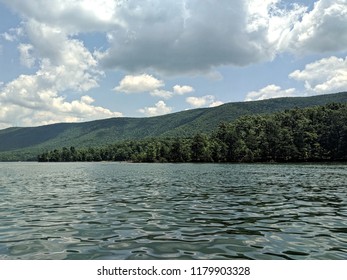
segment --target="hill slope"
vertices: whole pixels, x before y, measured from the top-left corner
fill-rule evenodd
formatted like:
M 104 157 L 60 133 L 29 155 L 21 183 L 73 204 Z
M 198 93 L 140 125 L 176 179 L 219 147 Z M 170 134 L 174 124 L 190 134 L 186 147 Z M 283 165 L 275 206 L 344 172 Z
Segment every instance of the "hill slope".
M 141 139 L 149 137 L 164 137 L 187 136 L 193 135 L 197 132 L 210 132 L 216 128 L 221 121 L 232 121 L 243 115 L 271 113 L 296 107 L 301 108 L 318 105 L 322 105 L 333 102 L 342 103 L 347 103 L 347 92 L 309 97 L 281 98 L 260 101 L 229 103 L 218 107 L 190 110 L 157 117 L 145 118 L 114 118 L 82 123 L 62 123 L 38 127 L 18 128 L 11 128 L 0 130 L 0 160 L 22 160 L 33 159 L 38 154 L 44 151 L 66 146 L 85 147 L 99 145 L 104 145 L 127 139 Z

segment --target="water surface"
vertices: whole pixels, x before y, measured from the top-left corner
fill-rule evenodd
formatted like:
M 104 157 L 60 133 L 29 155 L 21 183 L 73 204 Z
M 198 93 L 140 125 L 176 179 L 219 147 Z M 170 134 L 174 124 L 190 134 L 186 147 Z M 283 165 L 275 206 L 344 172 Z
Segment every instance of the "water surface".
M 122 163 L 0 163 L 0 259 L 347 259 L 347 165 L 324 165 L 218 164 L 144 164 Z

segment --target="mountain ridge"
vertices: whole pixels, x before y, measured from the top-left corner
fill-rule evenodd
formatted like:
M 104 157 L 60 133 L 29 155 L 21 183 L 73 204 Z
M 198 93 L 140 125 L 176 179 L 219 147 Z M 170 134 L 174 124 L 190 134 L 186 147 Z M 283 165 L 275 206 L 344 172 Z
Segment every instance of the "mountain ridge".
M 209 108 L 201 108 L 178 112 L 156 117 L 138 118 L 125 117 L 119 118 L 113 118 L 77 123 L 60 123 L 34 127 L 13 127 L 0 130 L 0 160 L 4 161 L 9 160 L 23 160 L 34 159 L 36 155 L 46 150 L 50 150 L 66 146 L 85 147 L 105 145 L 125 140 L 136 140 L 154 137 L 188 137 L 193 135 L 198 132 L 209 133 L 213 131 L 222 122 L 230 122 L 236 120 L 239 116 L 254 114 L 267 114 L 293 108 L 303 108 L 312 106 L 323 105 L 330 103 L 347 103 L 347 92 L 341 92 L 339 93 L 322 95 L 307 97 L 287 97 L 270 99 L 258 101 L 237 102 L 227 103 L 217 107 Z

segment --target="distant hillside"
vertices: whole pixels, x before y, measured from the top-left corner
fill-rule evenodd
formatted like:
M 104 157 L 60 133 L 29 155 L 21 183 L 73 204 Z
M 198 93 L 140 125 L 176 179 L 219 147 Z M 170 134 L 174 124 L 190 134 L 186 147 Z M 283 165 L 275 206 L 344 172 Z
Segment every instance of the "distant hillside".
M 152 137 L 175 137 L 190 136 L 198 132 L 203 132 L 208 133 L 215 129 L 219 123 L 224 121 L 229 122 L 234 120 L 243 115 L 262 114 L 271 113 L 296 107 L 303 108 L 318 105 L 324 105 L 328 103 L 347 103 L 347 92 L 309 97 L 278 98 L 260 101 L 229 103 L 218 107 L 189 110 L 157 117 L 145 118 L 114 118 L 81 123 L 62 123 L 37 127 L 19 128 L 11 128 L 0 130 L 0 160 L 4 161 L 9 160 L 22 160 L 35 159 L 37 154 L 56 148 L 75 146 L 80 147 L 99 146 L 117 142 L 122 140 L 141 139 Z

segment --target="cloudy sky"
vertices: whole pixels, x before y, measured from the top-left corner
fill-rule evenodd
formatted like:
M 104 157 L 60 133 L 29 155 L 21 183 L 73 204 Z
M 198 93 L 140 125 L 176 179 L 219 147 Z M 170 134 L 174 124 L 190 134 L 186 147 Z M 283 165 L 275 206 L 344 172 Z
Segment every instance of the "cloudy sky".
M 347 90 L 347 0 L 299 0 L 293 1 L 279 0 L 80 0 L 0 0 L 0 128 L 15 126 L 34 126 L 60 122 L 74 122 L 121 116 L 128 117 L 154 116 L 193 108 L 218 106 L 223 103 L 256 100 L 286 96 L 310 96 Z

